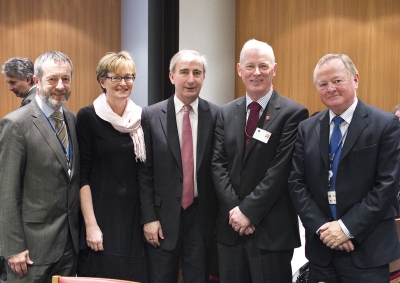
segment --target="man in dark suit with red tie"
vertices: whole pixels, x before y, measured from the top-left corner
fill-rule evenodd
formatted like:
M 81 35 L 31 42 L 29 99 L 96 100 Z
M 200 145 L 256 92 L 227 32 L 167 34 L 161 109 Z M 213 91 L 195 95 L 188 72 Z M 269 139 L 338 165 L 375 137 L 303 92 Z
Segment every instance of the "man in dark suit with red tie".
M 197 283 L 205 283 L 209 281 L 209 277 L 211 257 L 211 249 L 214 237 L 216 215 L 218 202 L 211 177 L 211 160 L 216 119 L 218 110 L 217 106 L 200 98 L 199 94 L 205 78 L 206 66 L 205 57 L 192 50 L 182 50 L 173 56 L 170 65 L 170 81 L 175 87 L 175 94 L 169 99 L 143 109 L 141 121 L 144 133 L 146 146 L 146 161 L 139 170 L 141 210 L 149 264 L 150 282 L 174 283 L 178 281 L 179 262 L 182 258 L 182 269 L 184 282 Z
M 272 48 L 268 44 L 253 39 L 245 43 L 240 54 L 240 60 L 236 68 L 246 88 L 246 96 L 238 99 L 220 108 L 217 123 L 213 159 L 213 178 L 220 204 L 217 228 L 220 279 L 222 283 L 241 282 L 292 282 L 291 261 L 294 249 L 300 245 L 298 218 L 288 193 L 287 181 L 289 176 L 294 143 L 296 137 L 298 123 L 308 117 L 308 110 L 298 103 L 282 96 L 275 91 L 272 85 L 272 80 L 276 73 L 277 67 Z
M 396 116 L 365 104 L 357 98 L 359 79 L 358 71 L 349 57 L 343 54 L 327 54 L 320 59 L 314 71 L 314 81 L 322 102 L 329 108 L 300 123 L 296 142 L 291 175 L 289 181 L 291 197 L 306 231 L 306 256 L 309 260 L 310 282 L 360 282 L 389 283 L 389 263 L 400 257 L 400 247 L 395 223 L 398 207 L 397 196 L 400 177 L 400 125 Z

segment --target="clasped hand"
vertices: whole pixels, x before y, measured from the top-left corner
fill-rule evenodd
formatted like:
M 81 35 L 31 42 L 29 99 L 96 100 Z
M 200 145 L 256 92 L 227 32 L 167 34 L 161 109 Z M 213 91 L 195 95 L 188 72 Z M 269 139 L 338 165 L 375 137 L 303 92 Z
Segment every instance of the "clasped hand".
M 229 213 L 229 223 L 236 232 L 238 232 L 240 236 L 244 235 L 248 235 L 254 233 L 255 229 L 255 225 L 241 212 L 238 206 L 234 207 Z
M 343 231 L 338 221 L 332 221 L 334 222 L 329 222 L 325 224 L 320 228 L 319 232 L 320 236 L 320 240 L 328 247 L 332 249 L 340 250 L 344 250 L 347 252 L 354 250 L 354 246 L 352 242 L 346 235 Z

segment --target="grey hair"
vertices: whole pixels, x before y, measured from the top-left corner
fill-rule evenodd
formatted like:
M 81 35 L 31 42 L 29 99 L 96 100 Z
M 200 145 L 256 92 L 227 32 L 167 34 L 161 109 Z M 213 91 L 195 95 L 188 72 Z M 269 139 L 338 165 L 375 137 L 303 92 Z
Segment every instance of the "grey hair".
M 316 82 L 316 73 L 319 66 L 325 62 L 334 59 L 340 59 L 344 64 L 349 74 L 353 79 L 357 73 L 358 75 L 358 70 L 357 70 L 355 65 L 352 61 L 347 55 L 343 54 L 326 54 L 319 60 L 315 68 L 313 74 L 313 79 L 315 84 Z
M 55 63 L 64 63 L 68 62 L 70 64 L 71 68 L 71 75 L 72 77 L 73 65 L 71 59 L 65 54 L 59 51 L 47 51 L 39 56 L 36 60 L 34 66 L 34 73 L 36 77 L 40 80 L 41 80 L 43 75 L 43 71 L 42 66 L 45 61 L 50 60 L 54 60 Z
M 252 40 L 249 40 L 244 44 L 240 53 L 239 63 L 242 64 L 243 60 L 244 60 L 244 56 L 247 51 L 255 48 L 260 49 L 258 50 L 265 49 L 266 50 L 269 56 L 270 60 L 272 64 L 275 64 L 275 58 L 274 53 L 272 47 L 268 44 L 264 42 L 254 39 L 250 39 Z
M 7 76 L 10 77 L 16 77 L 21 80 L 25 80 L 28 77 L 32 78 L 31 79 L 31 83 L 29 84 L 33 85 L 34 83 L 33 79 L 34 71 L 34 66 L 32 62 L 27 58 L 17 57 L 13 57 L 8 60 L 3 64 L 2 69 L 2 73 Z
M 175 67 L 177 63 L 184 55 L 188 55 L 189 54 L 200 58 L 203 63 L 203 71 L 204 75 L 205 75 L 208 63 L 207 64 L 207 60 L 205 56 L 194 50 L 181 50 L 172 57 L 170 61 L 169 71 L 172 73 L 176 72 L 175 71 Z
M 397 104 L 394 108 L 392 112 L 394 115 L 399 108 L 400 110 L 400 104 Z

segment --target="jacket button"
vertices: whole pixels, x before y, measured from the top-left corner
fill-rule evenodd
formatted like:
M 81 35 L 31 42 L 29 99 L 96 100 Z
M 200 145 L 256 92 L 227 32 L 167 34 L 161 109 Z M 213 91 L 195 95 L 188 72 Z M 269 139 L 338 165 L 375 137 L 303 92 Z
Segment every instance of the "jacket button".
M 181 178 L 179 178 L 179 182 L 182 183 L 183 181 L 183 179 Z
M 178 197 L 175 199 L 178 201 L 180 201 L 180 198 Z

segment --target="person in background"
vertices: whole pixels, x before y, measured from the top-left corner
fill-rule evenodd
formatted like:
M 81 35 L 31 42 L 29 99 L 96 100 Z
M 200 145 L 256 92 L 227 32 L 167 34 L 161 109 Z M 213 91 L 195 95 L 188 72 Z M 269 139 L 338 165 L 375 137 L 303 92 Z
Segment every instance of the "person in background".
M 9 90 L 14 92 L 17 97 L 23 98 L 22 102 L 20 106 L 21 107 L 31 102 L 31 100 L 35 97 L 36 93 L 36 86 L 33 79 L 34 71 L 34 65 L 28 58 L 14 57 L 8 60 L 3 64 L 2 69 L 2 73 L 5 75 L 7 84 L 9 85 Z M 7 272 L 6 261 L 3 256 L 0 256 L 0 283 L 7 283 Z
M 142 232 L 139 216 L 138 163 L 144 162 L 146 158 L 144 139 L 141 123 L 141 107 L 137 106 L 130 98 L 136 75 L 136 67 L 131 54 L 125 51 L 117 53 L 109 52 L 99 61 L 96 71 L 97 80 L 103 92 L 94 100 L 93 105 L 87 106 L 78 111 L 76 125 L 78 140 L 80 148 L 81 164 L 80 198 L 83 217 L 81 236 L 81 252 L 78 265 L 78 275 L 83 276 L 111 278 L 147 282 L 147 273 Z
M 26 105 L 30 103 L 36 94 L 36 86 L 33 79 L 34 71 L 34 65 L 28 58 L 14 57 L 8 60 L 3 64 L 2 69 L 2 73 L 5 75 L 7 84 L 9 85 L 9 90 L 13 92 L 18 97 L 23 99 L 21 103 L 21 107 Z
M 36 58 L 34 69 L 34 80 L 37 86 L 37 94 L 31 103 L 12 112 L 4 117 L 0 122 L 0 201 L 0 253 L 8 259 L 7 282 L 50 283 L 53 275 L 72 276 L 76 274 L 76 266 L 78 250 L 79 225 L 78 221 L 79 201 L 79 153 L 75 130 L 75 116 L 64 106 L 70 96 L 73 67 L 69 57 L 58 51 L 48 51 Z
M 277 66 L 272 48 L 267 43 L 252 39 L 245 43 L 240 54 L 240 60 L 237 66 L 237 71 L 243 82 L 246 89 L 246 96 L 237 99 L 221 107 L 217 122 L 213 159 L 213 177 L 220 205 L 217 227 L 217 236 L 219 260 L 219 272 L 222 283 L 239 282 L 292 282 L 291 260 L 295 248 L 300 246 L 298 218 L 288 193 L 288 179 L 298 123 L 308 117 L 308 110 L 298 103 L 280 95 L 273 87 L 272 82 L 277 70 Z
M 215 193 L 211 177 L 211 160 L 216 118 L 218 107 L 211 103 L 199 97 L 206 73 L 206 60 L 204 56 L 193 50 L 182 50 L 175 54 L 170 61 L 170 70 L 169 77 L 171 82 L 175 87 L 175 93 L 171 98 L 143 109 L 142 122 L 146 143 L 147 159 L 140 171 L 139 180 L 142 218 L 149 260 L 150 283 L 176 283 L 178 279 L 179 262 L 182 258 L 182 269 L 184 282 L 197 283 L 208 283 L 210 274 L 211 250 L 214 238 L 215 222 L 218 202 Z
M 399 104 L 395 106 L 393 110 L 393 114 L 395 114 L 399 119 L 400 121 L 400 104 Z
M 400 124 L 397 117 L 392 114 L 367 105 L 357 98 L 357 91 L 359 83 L 359 74 L 352 60 L 346 54 L 327 54 L 320 59 L 314 70 L 314 82 L 322 102 L 328 109 L 300 123 L 296 142 L 291 174 L 289 180 L 290 194 L 306 231 L 306 245 L 305 250 L 309 263 L 310 282 L 364 282 L 385 283 L 389 282 L 389 263 L 400 257 L 400 248 L 395 221 L 399 206 L 396 196 L 399 190 L 400 172 Z

